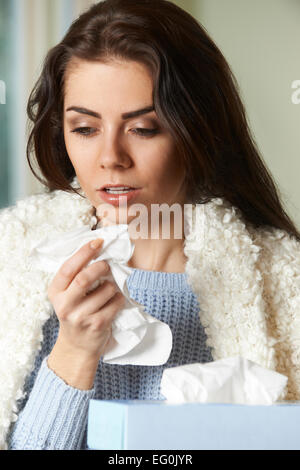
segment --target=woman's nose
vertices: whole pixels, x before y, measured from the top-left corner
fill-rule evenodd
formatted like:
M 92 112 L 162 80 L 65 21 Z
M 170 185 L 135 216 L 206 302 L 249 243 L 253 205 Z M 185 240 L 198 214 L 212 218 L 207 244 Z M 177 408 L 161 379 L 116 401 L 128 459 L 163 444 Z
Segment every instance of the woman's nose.
M 99 163 L 102 168 L 106 168 L 121 167 L 127 168 L 131 166 L 131 158 L 121 140 L 120 136 L 110 134 L 103 138 L 101 147 L 99 151 Z

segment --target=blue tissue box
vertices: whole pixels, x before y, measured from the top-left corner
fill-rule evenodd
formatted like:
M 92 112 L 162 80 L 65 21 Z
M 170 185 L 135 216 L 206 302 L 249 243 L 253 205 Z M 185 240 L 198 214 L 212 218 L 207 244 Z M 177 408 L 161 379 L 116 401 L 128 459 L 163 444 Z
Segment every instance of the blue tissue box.
M 294 450 L 300 450 L 300 402 L 283 402 L 279 404 L 267 406 L 192 403 L 176 405 L 172 404 L 167 404 L 163 401 L 125 400 L 97 400 L 91 399 L 89 405 L 87 442 L 89 449 L 100 450 L 139 450 L 143 449 L 160 450 Z

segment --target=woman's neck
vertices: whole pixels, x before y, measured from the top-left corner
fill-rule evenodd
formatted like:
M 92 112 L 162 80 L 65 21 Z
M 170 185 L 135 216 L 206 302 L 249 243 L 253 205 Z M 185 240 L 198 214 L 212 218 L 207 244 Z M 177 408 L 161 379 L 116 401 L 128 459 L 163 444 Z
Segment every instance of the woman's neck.
M 127 264 L 130 267 L 143 270 L 174 273 L 184 273 L 187 259 L 183 252 L 185 238 L 184 233 L 184 216 L 182 215 L 181 227 L 179 230 L 179 235 L 176 231 L 176 239 L 174 233 L 174 218 L 170 220 L 170 229 L 167 233 L 167 237 L 161 233 L 163 233 L 161 228 L 162 224 L 161 218 L 159 224 L 160 227 L 158 231 L 151 231 L 156 235 L 148 236 L 149 232 L 151 234 L 150 223 L 147 236 L 143 236 L 137 237 L 135 230 L 131 231 L 131 227 L 129 222 L 129 235 L 134 245 L 134 252 Z M 106 220 L 104 225 L 109 224 L 107 220 Z M 97 223 L 94 228 L 94 230 L 97 226 Z
M 186 258 L 183 251 L 185 236 L 184 238 L 183 221 L 180 230 L 174 236 L 174 219 L 170 221 L 170 229 L 164 233 L 161 229 L 161 220 L 160 223 L 160 230 L 151 232 L 150 225 L 148 230 L 147 237 L 133 237 L 129 224 L 129 235 L 135 246 L 135 248 L 132 256 L 128 263 L 128 266 L 139 269 L 164 272 L 174 272 L 181 273 L 185 272 Z
M 186 258 L 183 252 L 183 240 L 174 239 L 172 240 L 166 240 L 138 239 L 133 241 L 135 247 L 133 255 L 127 264 L 129 267 L 146 270 L 165 272 L 172 272 L 181 273 L 185 272 L 185 268 Z

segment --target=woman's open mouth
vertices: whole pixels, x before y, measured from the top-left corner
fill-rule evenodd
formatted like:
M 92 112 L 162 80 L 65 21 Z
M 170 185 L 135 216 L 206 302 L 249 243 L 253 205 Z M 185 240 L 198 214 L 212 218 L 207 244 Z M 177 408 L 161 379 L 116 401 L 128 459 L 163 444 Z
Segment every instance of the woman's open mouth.
M 135 198 L 141 192 L 141 188 L 131 188 L 128 187 L 124 188 L 104 188 L 98 191 L 102 199 L 102 200 L 115 206 L 119 206 L 127 203 Z

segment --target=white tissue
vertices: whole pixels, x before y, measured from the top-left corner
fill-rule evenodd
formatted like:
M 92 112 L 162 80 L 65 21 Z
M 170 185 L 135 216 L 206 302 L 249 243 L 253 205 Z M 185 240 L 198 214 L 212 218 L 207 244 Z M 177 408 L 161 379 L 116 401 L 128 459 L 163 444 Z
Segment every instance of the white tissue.
M 192 402 L 209 403 L 226 403 L 256 405 L 270 405 L 283 398 L 288 378 L 281 374 L 272 370 L 264 368 L 257 364 L 242 357 L 237 356 L 206 363 L 196 363 L 164 369 L 161 381 L 161 393 L 166 398 L 166 402 L 175 404 Z
M 172 332 L 167 324 L 158 320 L 144 311 L 143 306 L 130 297 L 126 282 L 133 269 L 125 265 L 133 254 L 134 245 L 130 240 L 127 223 L 102 227 L 92 231 L 89 226 L 84 226 L 67 233 L 59 234 L 51 238 L 45 237 L 40 243 L 31 247 L 30 260 L 31 266 L 56 275 L 62 264 L 84 245 L 90 241 L 101 237 L 104 241 L 98 257 L 90 261 L 87 266 L 97 261 L 104 260 L 110 265 L 111 274 L 104 276 L 93 284 L 88 293 L 98 287 L 105 279 L 114 280 L 126 299 L 124 307 L 117 315 L 112 324 L 112 335 L 104 351 L 103 362 L 113 364 L 156 365 L 162 365 L 168 360 L 172 347 Z

